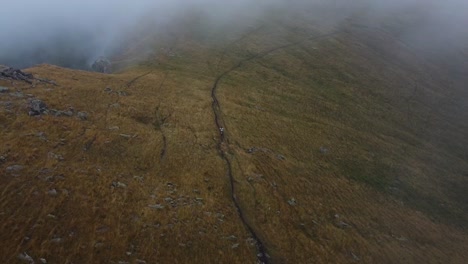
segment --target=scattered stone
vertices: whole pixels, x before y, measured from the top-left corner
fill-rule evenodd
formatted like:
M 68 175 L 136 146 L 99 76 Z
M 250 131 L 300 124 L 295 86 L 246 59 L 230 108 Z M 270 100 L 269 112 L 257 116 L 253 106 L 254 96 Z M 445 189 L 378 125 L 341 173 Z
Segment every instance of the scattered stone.
M 137 181 L 142 182 L 144 181 L 144 177 L 140 176 L 133 176 L 133 179 Z
M 322 146 L 322 148 L 321 146 L 319 150 L 321 154 L 327 154 L 329 152 L 328 148 Z
M 292 206 L 293 206 L 297 205 L 297 201 L 293 198 L 292 197 L 289 201 L 288 199 L 288 204 Z
M 33 258 L 30 256 L 25 252 L 18 254 L 18 259 L 24 262 L 29 262 L 27 263 L 33 264 L 35 263 Z
M 100 248 L 104 247 L 104 243 L 100 242 L 96 242 L 98 243 L 95 243 L 94 248 Z
M 56 189 L 52 189 L 48 191 L 48 194 L 52 196 L 56 196 L 58 193 Z
M 254 246 L 257 244 L 255 239 L 251 238 L 247 238 L 246 241 L 249 245 Z
M 55 238 L 50 241 L 53 243 L 57 243 L 57 244 L 62 242 L 62 239 L 60 238 Z
M 47 260 L 44 258 L 40 258 L 41 263 L 46 264 L 47 264 Z
M 119 261 L 118 264 L 130 264 L 130 262 L 123 261 Z
M 40 115 L 46 112 L 47 110 L 48 109 L 46 104 L 42 101 L 38 99 L 34 99 L 29 102 L 29 115 L 32 116 Z
M 234 249 L 239 247 L 239 243 L 236 243 L 232 245 L 231 248 Z
M 38 134 L 37 132 L 37 137 L 43 141 L 47 141 L 47 138 L 44 132 L 39 132 Z
M 0 156 L 0 164 L 5 162 L 6 161 L 6 157 L 2 156 Z
M 70 110 L 66 111 L 63 111 L 52 109 L 48 111 L 55 116 L 59 117 L 60 116 L 64 116 L 69 117 L 73 116 L 74 112 Z
M 24 166 L 20 165 L 14 165 L 10 166 L 6 168 L 7 172 L 18 172 L 24 169 Z
M 109 127 L 108 130 L 115 131 L 120 129 L 119 126 L 111 126 L 113 127 Z
M 160 204 L 156 204 L 152 205 L 149 205 L 147 206 L 153 209 L 164 209 L 164 206 Z
M 257 151 L 257 148 L 253 147 L 251 149 L 250 147 L 247 151 L 247 153 L 250 153 L 251 154 Z
M 87 120 L 88 118 L 88 113 L 84 112 L 78 112 L 77 114 L 78 118 L 80 118 L 82 120 Z
M 120 91 L 116 93 L 120 96 L 128 96 L 128 93 L 124 91 Z
M 408 239 L 402 236 L 395 238 L 400 241 L 408 241 Z
M 137 264 L 146 264 L 147 262 L 143 260 L 138 259 L 134 262 Z
M 10 93 L 10 97 L 11 96 L 19 98 L 23 98 L 24 96 L 24 95 L 21 91 L 17 91 L 13 93 Z
M 0 106 L 3 106 L 6 111 L 11 112 L 11 110 L 13 106 L 13 102 L 9 101 L 0 101 Z
M 350 225 L 342 221 L 341 221 L 336 224 L 337 226 L 338 227 L 343 229 L 349 227 L 350 227 Z
M 53 153 L 54 152 L 49 152 L 48 155 L 49 159 L 55 159 L 53 160 L 63 161 L 64 159 L 64 157 L 62 155 Z
M 10 89 L 6 87 L 0 86 L 0 93 L 5 93 L 9 92 Z
M 285 160 L 286 159 L 285 156 L 279 154 L 275 157 L 277 157 L 277 159 L 281 160 Z
M 112 92 L 112 88 L 108 87 L 107 86 L 104 90 L 105 92 L 110 93 Z
M 117 188 L 126 188 L 127 186 L 127 185 L 121 182 L 117 182 L 119 181 L 115 182 L 112 182 L 112 187 Z
M 237 240 L 237 237 L 233 235 L 229 236 L 225 238 L 230 241 L 234 241 Z
M 360 261 L 360 258 L 358 256 L 351 252 L 351 254 L 354 260 L 356 261 Z
M 132 136 L 127 134 L 119 134 L 120 136 L 128 139 L 132 138 Z

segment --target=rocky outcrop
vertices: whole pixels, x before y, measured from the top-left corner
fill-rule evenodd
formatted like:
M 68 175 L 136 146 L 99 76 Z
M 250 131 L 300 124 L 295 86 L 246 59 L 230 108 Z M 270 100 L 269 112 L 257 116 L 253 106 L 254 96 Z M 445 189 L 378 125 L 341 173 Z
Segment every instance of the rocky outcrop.
M 111 63 L 108 59 L 104 57 L 99 57 L 91 66 L 91 67 L 93 70 L 94 71 L 102 73 L 110 73 L 111 71 Z
M 30 100 L 28 108 L 29 108 L 29 116 L 35 116 L 40 115 L 46 112 L 48 109 L 47 105 L 42 101 L 38 99 L 32 99 L 34 100 Z
M 19 80 L 24 81 L 31 84 L 34 79 L 33 75 L 28 73 L 26 73 L 18 69 L 17 69 L 2 65 L 0 65 L 0 77 L 3 79 Z

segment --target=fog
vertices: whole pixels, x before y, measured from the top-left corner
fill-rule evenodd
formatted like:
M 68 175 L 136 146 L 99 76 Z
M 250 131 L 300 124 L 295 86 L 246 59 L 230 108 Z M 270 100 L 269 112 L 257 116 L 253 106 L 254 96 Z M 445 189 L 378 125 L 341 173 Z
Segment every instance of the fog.
M 468 25 L 468 2 L 460 0 L 439 1 L 407 0 L 388 1 L 380 0 L 359 0 L 355 1 L 337 0 L 332 1 L 318 0 L 298 0 L 294 1 L 278 0 L 272 1 L 262 0 L 250 1 L 246 0 L 226 1 L 202 0 L 140 0 L 136 1 L 124 0 L 43 0 L 3 1 L 0 11 L 0 63 L 21 68 L 41 63 L 49 63 L 67 67 L 86 69 L 98 56 L 111 56 L 122 48 L 133 32 L 140 30 L 157 30 L 157 27 L 168 27 L 191 12 L 200 12 L 212 24 L 218 26 L 238 24 L 240 28 L 245 26 L 241 18 L 247 14 L 260 17 L 270 9 L 282 10 L 280 9 L 314 10 L 314 6 L 336 10 L 326 19 L 317 20 L 339 26 L 351 16 L 358 17 L 376 27 L 382 17 L 390 17 L 394 14 L 402 14 L 406 13 L 416 16 L 408 28 L 400 33 L 401 37 L 409 43 L 424 50 L 451 49 L 455 46 L 466 46 L 468 33 L 465 25 Z M 149 21 L 151 19 L 151 27 L 142 26 Z M 311 16 L 318 15 L 311 12 Z

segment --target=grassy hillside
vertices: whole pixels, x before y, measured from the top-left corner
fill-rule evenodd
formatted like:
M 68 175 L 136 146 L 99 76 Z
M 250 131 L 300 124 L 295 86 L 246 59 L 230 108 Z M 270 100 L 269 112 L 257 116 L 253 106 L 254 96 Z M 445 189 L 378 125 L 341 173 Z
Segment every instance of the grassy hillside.
M 336 25 L 320 23 L 296 11 L 257 20 L 244 32 L 227 27 L 206 29 L 202 20 L 187 28 L 183 23 L 173 32 L 160 32 L 135 41 L 127 51 L 114 59 L 116 73 L 107 75 L 43 65 L 26 70 L 38 77 L 55 80 L 59 86 L 41 83 L 33 87 L 27 83 L 0 80 L 0 86 L 10 87 L 10 92 L 0 94 L 0 173 L 0 259 L 5 263 L 28 263 L 25 253 L 38 263 L 42 257 L 49 263 L 254 263 L 258 260 L 279 263 L 464 263 L 468 249 L 467 223 L 468 129 L 466 123 L 466 76 L 452 74 L 441 60 L 427 60 L 423 53 L 405 44 L 395 33 L 403 24 L 384 22 L 371 28 L 355 17 Z M 49 109 L 75 110 L 71 116 L 56 116 L 51 113 L 29 117 L 27 106 L 32 97 L 46 102 Z M 79 118 L 76 112 L 87 112 L 87 118 Z

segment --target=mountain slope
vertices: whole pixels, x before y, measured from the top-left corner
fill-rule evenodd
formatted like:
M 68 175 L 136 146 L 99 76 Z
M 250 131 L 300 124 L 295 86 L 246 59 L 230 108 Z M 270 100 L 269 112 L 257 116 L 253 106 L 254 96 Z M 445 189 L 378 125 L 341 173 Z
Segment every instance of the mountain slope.
M 114 61 L 117 73 L 106 75 L 42 65 L 28 69 L 34 76 L 54 80 L 59 86 L 43 83 L 32 87 L 26 83 L 0 80 L 12 93 L 2 93 L 0 119 L 2 143 L 0 149 L 2 178 L 0 202 L 1 256 L 4 263 L 21 262 L 26 253 L 36 260 L 43 257 L 50 263 L 173 263 L 252 263 L 259 261 L 278 263 L 440 263 L 464 263 L 468 250 L 466 193 L 468 164 L 466 114 L 463 75 L 453 77 L 439 60 L 429 60 L 400 40 L 395 32 L 401 26 L 382 22 L 381 26 L 369 27 L 357 17 L 339 26 L 317 26 L 312 18 L 280 14 L 257 22 L 245 32 L 222 30 L 203 31 L 196 27 L 142 39 Z M 72 116 L 48 114 L 29 116 L 27 106 L 31 98 L 39 98 L 51 109 L 65 111 L 73 107 Z

